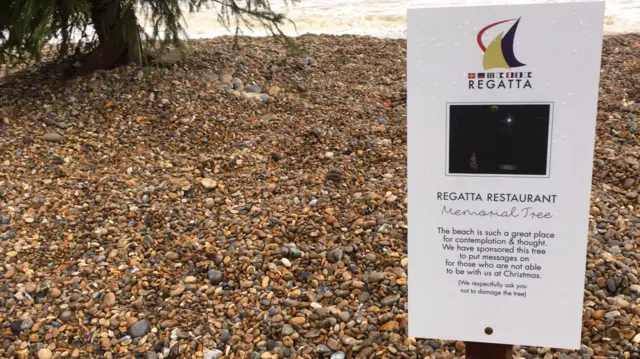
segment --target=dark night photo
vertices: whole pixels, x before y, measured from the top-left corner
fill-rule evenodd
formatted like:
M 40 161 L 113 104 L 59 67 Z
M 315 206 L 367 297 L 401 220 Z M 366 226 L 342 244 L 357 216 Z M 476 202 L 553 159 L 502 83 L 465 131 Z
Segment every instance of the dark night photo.
M 482 175 L 514 175 L 547 176 L 549 139 L 549 129 L 551 125 L 551 104 L 451 104 L 449 110 L 449 157 L 449 174 Z

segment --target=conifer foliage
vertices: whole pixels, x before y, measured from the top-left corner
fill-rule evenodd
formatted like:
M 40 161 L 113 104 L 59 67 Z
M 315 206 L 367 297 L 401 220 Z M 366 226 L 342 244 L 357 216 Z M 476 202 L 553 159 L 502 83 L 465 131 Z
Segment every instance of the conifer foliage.
M 142 64 L 149 60 L 151 54 L 160 54 L 169 45 L 182 48 L 186 35 L 183 16 L 185 11 L 194 12 L 209 8 L 217 9 L 217 17 L 210 20 L 222 22 L 229 30 L 235 30 L 236 35 L 241 34 L 243 26 L 251 29 L 255 23 L 263 26 L 273 35 L 290 41 L 281 30 L 281 25 L 288 20 L 284 14 L 273 11 L 268 0 L 68 0 L 0 0 L 0 64 L 12 61 L 41 61 L 43 48 L 54 38 L 57 45 L 57 53 L 60 58 L 83 58 L 75 74 L 85 74 L 100 69 L 106 69 L 129 63 Z M 145 31 L 142 26 L 145 21 L 152 31 Z M 284 0 L 287 4 L 298 0 Z

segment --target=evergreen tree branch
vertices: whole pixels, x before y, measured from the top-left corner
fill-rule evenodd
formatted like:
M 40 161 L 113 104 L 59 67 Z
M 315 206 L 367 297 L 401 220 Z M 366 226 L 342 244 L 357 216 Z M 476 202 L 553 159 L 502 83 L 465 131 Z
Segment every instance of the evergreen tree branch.
M 284 14 L 273 11 L 269 0 L 245 0 L 241 2 L 234 0 L 2 0 L 3 4 L 0 13 L 0 62 L 15 61 L 41 61 L 44 47 L 54 39 L 57 43 L 57 54 L 59 59 L 66 58 L 72 48 L 79 49 L 81 43 L 85 42 L 86 49 L 92 51 L 97 48 L 94 40 L 88 38 L 87 30 L 93 28 L 94 36 L 100 43 L 111 41 L 125 41 L 127 46 L 137 47 L 144 55 L 152 52 L 163 53 L 168 46 L 175 46 L 183 50 L 188 36 L 185 27 L 184 11 L 196 12 L 213 7 L 218 7 L 217 19 L 228 31 L 233 26 L 236 40 L 242 33 L 242 27 L 252 31 L 255 24 L 263 26 L 271 35 L 283 38 L 290 45 L 296 44 L 284 34 L 281 27 L 287 20 L 295 26 Z M 152 31 L 147 32 L 141 27 L 141 17 L 146 17 Z M 283 0 L 287 6 L 300 0 Z M 71 45 L 77 40 L 76 46 Z

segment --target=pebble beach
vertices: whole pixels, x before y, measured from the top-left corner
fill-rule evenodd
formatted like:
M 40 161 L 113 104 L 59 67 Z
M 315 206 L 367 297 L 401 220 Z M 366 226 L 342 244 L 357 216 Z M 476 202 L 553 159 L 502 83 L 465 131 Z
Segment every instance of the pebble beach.
M 407 335 L 407 253 L 406 40 L 350 35 L 304 35 L 297 38 L 305 54 L 288 57 L 286 48 L 271 38 L 241 37 L 239 50 L 233 50 L 231 37 L 192 40 L 193 55 L 164 69 L 125 67 L 67 81 L 29 71 L 3 77 L 0 89 L 0 358 L 250 358 L 455 358 L 465 356 L 464 342 L 412 338 Z M 514 346 L 514 355 L 520 358 L 569 359 L 640 358 L 640 209 L 640 148 L 637 137 L 640 112 L 640 34 L 607 35 L 604 39 L 590 216 L 581 349 L 577 351 Z

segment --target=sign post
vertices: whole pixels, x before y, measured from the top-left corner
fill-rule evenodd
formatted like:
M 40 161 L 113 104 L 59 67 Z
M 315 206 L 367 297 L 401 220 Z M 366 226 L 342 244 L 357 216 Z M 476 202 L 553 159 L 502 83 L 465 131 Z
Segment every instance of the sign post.
M 498 344 L 483 343 L 473 342 L 466 342 L 466 352 L 465 359 L 512 359 L 512 345 Z
M 516 5 L 412 9 L 408 11 L 408 65 L 409 303 L 409 336 L 467 341 L 467 357 L 473 359 L 510 357 L 512 344 L 573 349 L 580 348 L 581 324 L 590 196 L 604 16 L 604 1 Z

